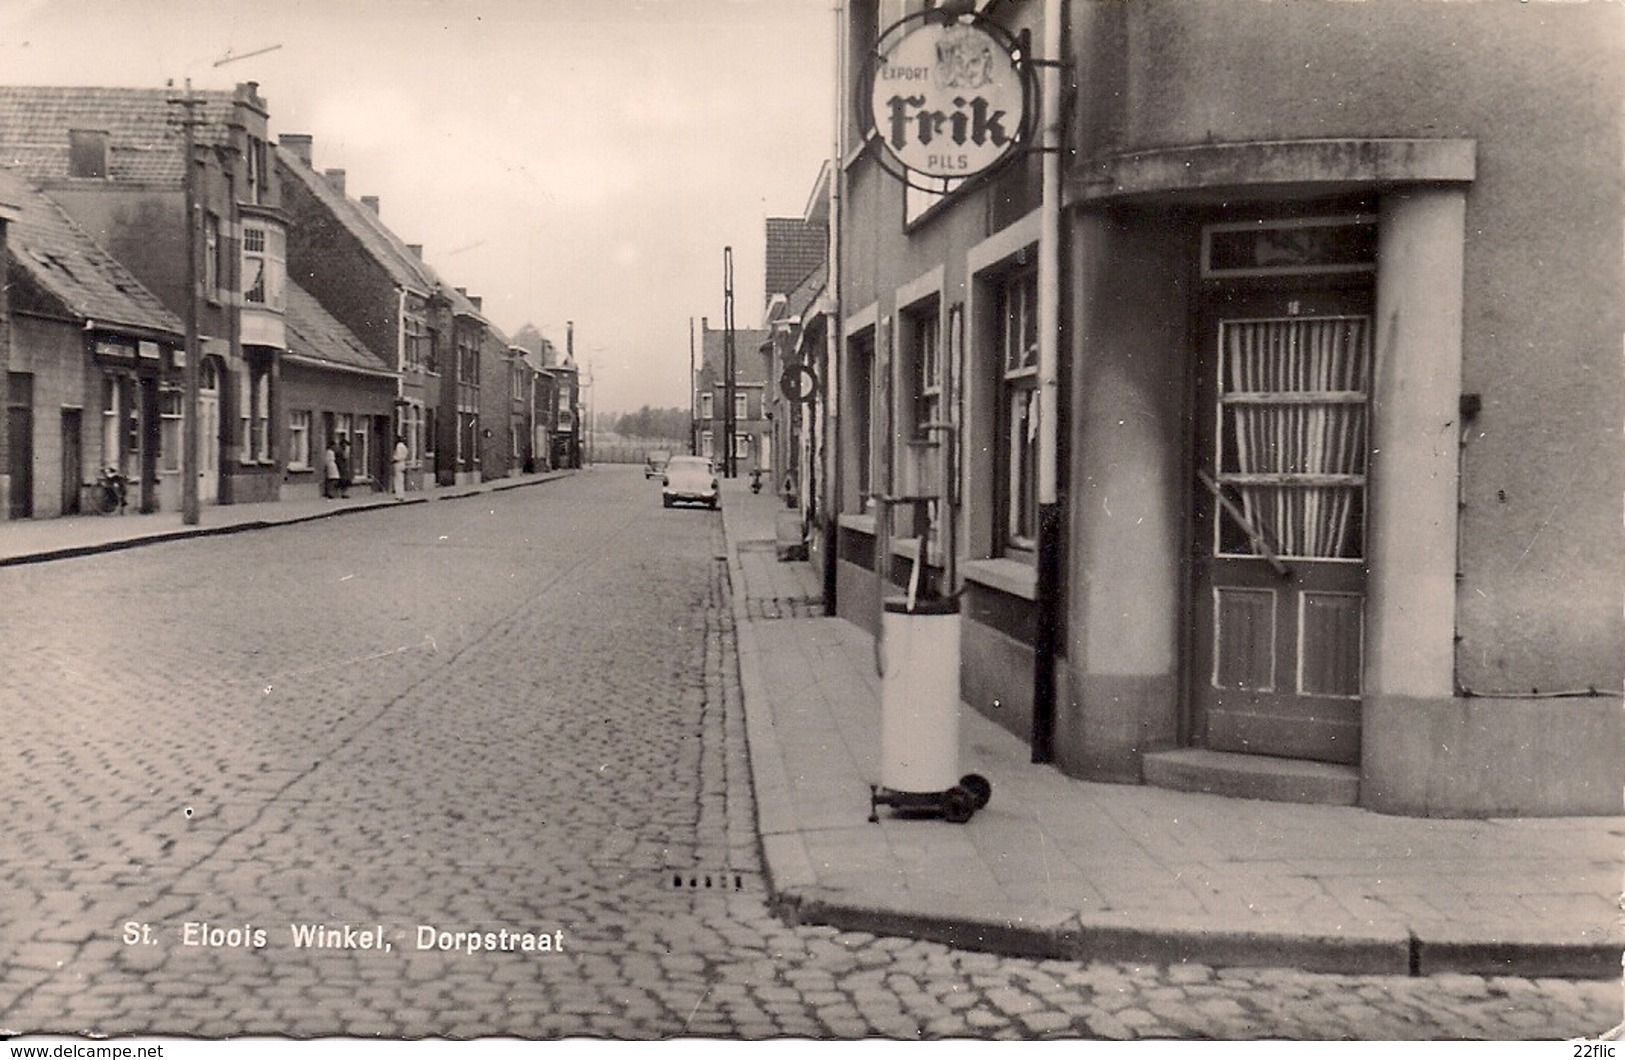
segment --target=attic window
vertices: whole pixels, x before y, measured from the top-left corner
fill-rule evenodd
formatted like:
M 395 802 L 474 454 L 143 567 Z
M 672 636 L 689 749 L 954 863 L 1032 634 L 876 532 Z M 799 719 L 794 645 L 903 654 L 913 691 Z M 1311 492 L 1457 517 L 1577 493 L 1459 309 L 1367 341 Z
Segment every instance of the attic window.
M 108 133 L 103 130 L 70 130 L 69 177 L 105 179 L 108 175 Z

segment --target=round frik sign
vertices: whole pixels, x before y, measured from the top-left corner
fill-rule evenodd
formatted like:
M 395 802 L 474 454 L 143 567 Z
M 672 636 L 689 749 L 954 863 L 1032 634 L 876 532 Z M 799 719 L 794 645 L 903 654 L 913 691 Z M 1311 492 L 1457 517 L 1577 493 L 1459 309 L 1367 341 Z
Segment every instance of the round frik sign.
M 905 33 L 876 57 L 871 92 L 872 120 L 883 146 L 900 165 L 910 172 L 943 179 L 974 176 L 998 164 L 1017 144 L 1024 126 L 1026 99 L 1023 80 L 1008 49 L 987 30 L 966 22 L 925 23 Z

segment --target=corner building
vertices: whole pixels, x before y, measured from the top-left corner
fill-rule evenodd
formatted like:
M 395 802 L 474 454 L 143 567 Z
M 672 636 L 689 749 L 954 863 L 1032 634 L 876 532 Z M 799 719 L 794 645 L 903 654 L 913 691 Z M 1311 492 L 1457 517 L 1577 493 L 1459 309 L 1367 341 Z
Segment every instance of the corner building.
M 1386 813 L 1457 816 L 1619 814 L 1625 773 L 1621 358 L 1625 326 L 1621 103 L 1625 98 L 1625 13 L 1618 4 L 1155 0 L 1115 3 L 1060 0 L 1061 40 L 1045 42 L 1043 0 L 962 4 L 1062 63 L 1058 373 L 1060 576 L 1047 614 L 1036 574 L 1036 368 L 1042 168 L 1037 151 L 938 194 L 909 191 L 881 169 L 876 139 L 844 113 L 836 261 L 842 325 L 828 526 L 838 613 L 873 630 L 879 614 L 878 548 L 901 585 L 925 542 L 923 580 L 961 598 L 963 699 L 1022 737 L 1052 731 L 1055 766 L 1079 778 L 1363 806 Z M 925 421 L 954 423 L 944 464 L 957 499 L 950 533 L 886 511 L 869 498 L 902 478 Z M 842 71 L 852 100 L 864 57 L 887 27 L 922 4 L 855 0 L 845 6 Z M 1040 629 L 1054 630 L 1053 704 L 1034 694 Z

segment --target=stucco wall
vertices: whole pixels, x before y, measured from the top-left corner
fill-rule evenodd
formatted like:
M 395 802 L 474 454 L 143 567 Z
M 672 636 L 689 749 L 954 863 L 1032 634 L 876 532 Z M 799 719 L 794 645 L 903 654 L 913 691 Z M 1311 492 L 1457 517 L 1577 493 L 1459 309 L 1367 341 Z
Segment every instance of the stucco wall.
M 86 357 L 82 330 L 72 324 L 19 315 L 12 319 L 12 370 L 32 374 L 33 518 L 52 518 L 62 514 L 63 490 L 63 445 L 61 419 L 63 407 L 81 407 L 81 452 L 79 483 L 96 480 L 100 464 L 102 417 L 100 403 L 101 372 L 93 373 L 94 389 L 86 381 Z
M 1477 142 L 1477 174 L 1467 198 L 1462 389 L 1482 399 L 1482 412 L 1471 425 L 1464 457 L 1457 610 L 1459 683 L 1477 691 L 1619 689 L 1625 640 L 1625 559 L 1619 514 L 1625 474 L 1619 455 L 1625 408 L 1618 364 L 1625 318 L 1625 208 L 1619 102 L 1625 95 L 1625 11 L 1620 4 L 1292 0 L 1145 0 L 1131 4 L 1074 5 L 1074 42 L 1084 83 L 1076 121 L 1082 169 L 1104 155 L 1177 145 L 1323 137 L 1454 137 Z

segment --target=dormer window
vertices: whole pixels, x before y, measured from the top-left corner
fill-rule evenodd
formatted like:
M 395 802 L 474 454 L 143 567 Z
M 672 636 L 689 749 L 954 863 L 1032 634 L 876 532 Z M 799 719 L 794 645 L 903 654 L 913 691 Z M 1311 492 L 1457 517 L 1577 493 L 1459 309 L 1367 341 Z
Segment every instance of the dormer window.
M 104 130 L 76 130 L 69 131 L 69 177 L 104 179 L 108 176 L 108 133 Z

